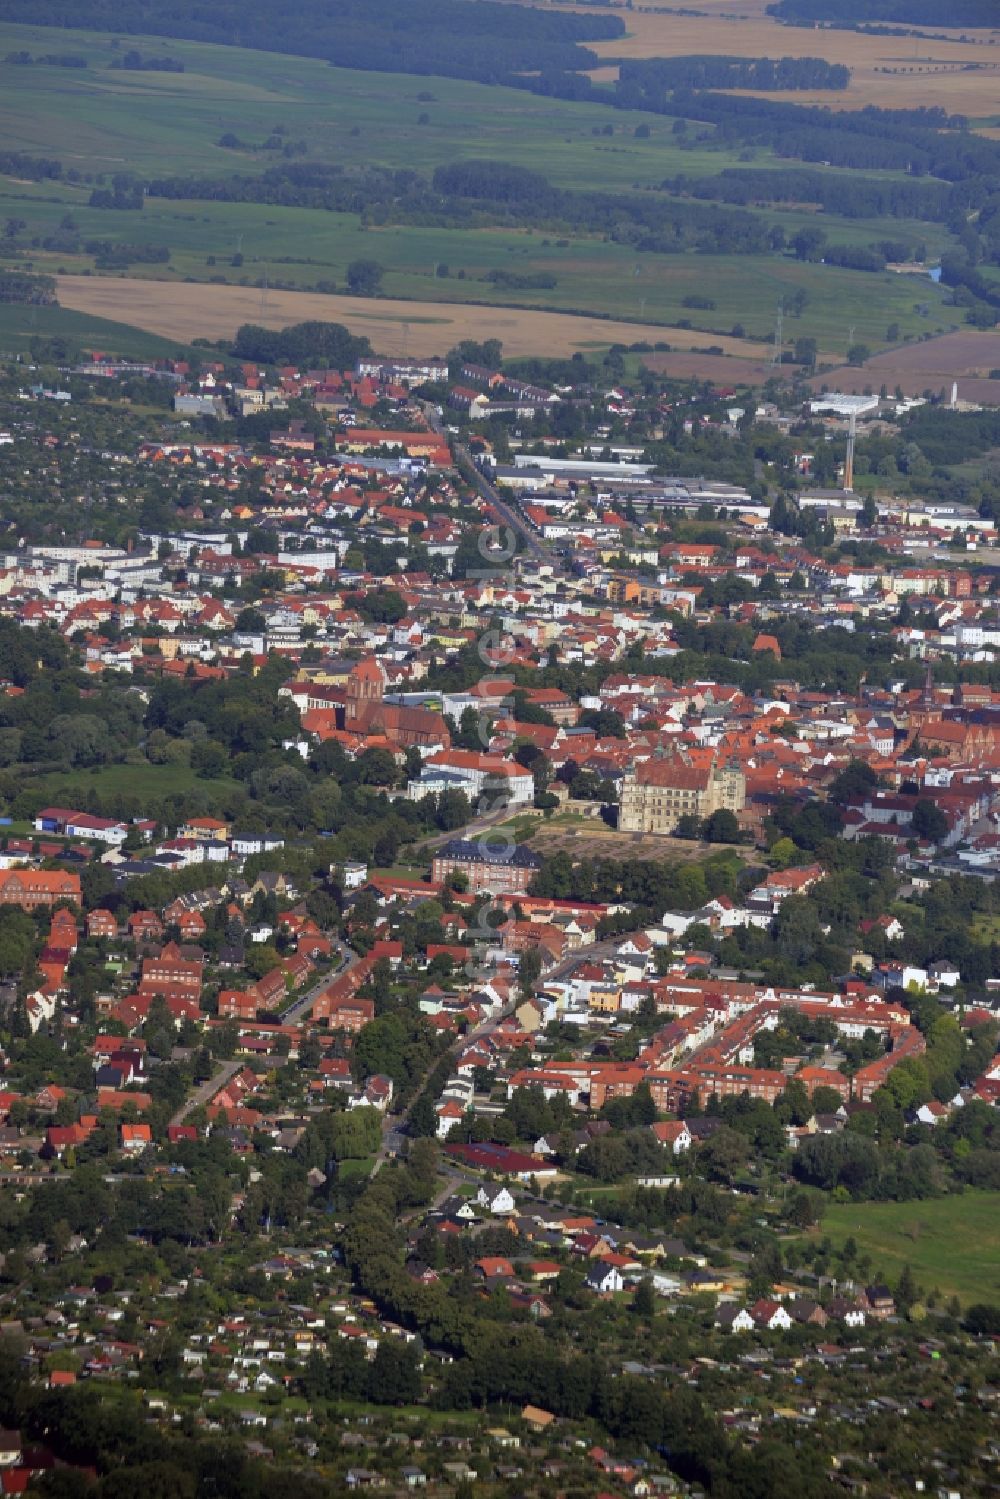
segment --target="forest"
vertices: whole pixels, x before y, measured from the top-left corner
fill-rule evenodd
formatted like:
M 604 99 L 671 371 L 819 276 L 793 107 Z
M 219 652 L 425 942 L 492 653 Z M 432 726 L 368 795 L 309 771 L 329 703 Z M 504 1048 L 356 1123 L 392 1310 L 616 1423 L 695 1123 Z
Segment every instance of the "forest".
M 52 277 L 29 274 L 6 268 L 0 268 L 0 303 L 8 303 L 26 305 L 54 305 L 56 301 L 55 283 Z
M 884 110 L 872 107 L 836 114 L 822 108 L 749 97 L 737 97 L 706 92 L 675 91 L 669 98 L 654 85 L 623 81 L 618 84 L 619 107 L 642 108 L 715 123 L 721 139 L 770 147 L 783 156 L 857 170 L 892 170 L 919 177 L 930 175 L 955 183 L 996 174 L 1000 162 L 1000 144 L 969 133 L 963 116 L 948 116 L 942 109 Z M 984 197 L 995 191 L 995 181 L 980 184 Z

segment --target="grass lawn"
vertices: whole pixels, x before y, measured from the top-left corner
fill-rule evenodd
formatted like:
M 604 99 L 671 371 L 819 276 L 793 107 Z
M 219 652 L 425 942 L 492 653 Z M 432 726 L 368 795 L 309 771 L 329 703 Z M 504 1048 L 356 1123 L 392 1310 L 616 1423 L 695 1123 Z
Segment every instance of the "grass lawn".
M 466 1411 L 436 1410 L 424 1405 L 404 1405 L 391 1407 L 391 1418 L 394 1423 L 410 1423 L 417 1422 L 430 1427 L 440 1427 L 447 1431 L 478 1430 L 482 1419 L 482 1412 L 475 1409 Z M 342 1397 L 330 1403 L 330 1411 L 335 1417 L 348 1419 L 360 1417 L 370 1419 L 372 1414 L 372 1407 L 364 1401 Z
M 979 1301 L 1000 1302 L 1000 1192 L 969 1191 L 961 1195 L 927 1201 L 896 1203 L 866 1203 L 830 1205 L 816 1237 L 828 1236 L 836 1246 L 852 1235 L 862 1252 L 871 1256 L 875 1274 L 895 1283 L 905 1265 L 909 1263 L 918 1282 L 928 1291 L 935 1288 L 945 1296 L 957 1295 L 964 1305 Z
M 391 879 L 420 879 L 426 876 L 428 872 L 429 859 L 423 859 L 415 856 L 414 863 L 404 862 L 402 858 L 398 859 L 396 864 L 389 867 L 373 868 L 369 869 L 369 878 L 377 877 Z
M 355 1160 L 345 1160 L 339 1163 L 337 1175 L 338 1182 L 348 1182 L 369 1176 L 375 1163 L 375 1155 Z
M 488 830 L 487 837 L 491 834 L 502 834 L 507 835 L 519 841 L 524 841 L 540 828 L 547 825 L 547 820 L 525 815 L 519 815 Z
M 190 767 L 181 765 L 116 764 L 87 769 L 52 772 L 31 782 L 32 787 L 42 790 L 50 797 L 63 792 L 76 797 L 88 791 L 95 791 L 102 795 L 157 799 L 183 796 L 198 788 L 220 802 L 244 789 L 240 783 L 230 778 L 200 779 Z

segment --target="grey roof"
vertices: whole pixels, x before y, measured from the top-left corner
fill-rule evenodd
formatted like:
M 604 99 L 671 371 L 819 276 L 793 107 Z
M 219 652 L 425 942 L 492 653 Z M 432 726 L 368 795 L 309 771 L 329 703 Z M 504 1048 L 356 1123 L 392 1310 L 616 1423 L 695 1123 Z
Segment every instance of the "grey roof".
M 500 865 L 513 865 L 519 867 L 538 869 L 542 867 L 542 858 L 524 845 L 516 845 L 512 848 L 491 845 L 487 840 L 452 839 L 438 851 L 438 857 Z

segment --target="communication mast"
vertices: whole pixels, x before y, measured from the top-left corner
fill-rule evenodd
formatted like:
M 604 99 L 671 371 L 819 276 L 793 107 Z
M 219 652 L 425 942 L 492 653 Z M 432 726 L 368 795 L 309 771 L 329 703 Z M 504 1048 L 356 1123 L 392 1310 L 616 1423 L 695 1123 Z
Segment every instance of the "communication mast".
M 779 300 L 777 310 L 775 331 L 771 362 L 771 368 L 778 366 L 781 362 L 783 346 L 783 300 Z
M 844 472 L 844 480 L 843 487 L 845 492 L 849 493 L 853 492 L 854 461 L 856 440 L 856 430 L 857 414 L 853 409 L 850 414 L 848 440 Z

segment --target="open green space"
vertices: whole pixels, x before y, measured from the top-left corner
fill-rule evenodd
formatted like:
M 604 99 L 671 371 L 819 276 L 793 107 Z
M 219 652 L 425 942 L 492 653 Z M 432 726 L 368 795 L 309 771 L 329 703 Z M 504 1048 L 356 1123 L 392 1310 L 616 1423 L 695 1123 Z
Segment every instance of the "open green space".
M 65 793 L 81 796 L 90 791 L 103 796 L 148 797 L 151 801 L 190 794 L 197 787 L 218 802 L 235 793 L 242 793 L 244 788 L 234 780 L 226 778 L 202 779 L 188 766 L 172 764 L 124 764 L 52 772 L 32 780 L 29 785 L 50 795 Z
M 804 291 L 807 303 L 797 316 L 786 315 L 786 338 L 813 337 L 830 356 L 845 353 L 850 332 L 874 349 L 885 343 L 891 323 L 905 338 L 938 333 L 960 321 L 932 281 L 853 271 L 782 257 L 653 253 L 599 234 L 545 229 L 370 223 L 357 214 L 251 203 L 148 199 L 141 211 L 90 208 L 90 191 L 119 172 L 216 178 L 260 174 L 285 160 L 280 149 L 264 149 L 267 138 L 306 148 L 294 161 L 353 169 L 378 166 L 430 175 L 437 166 L 467 158 L 491 158 L 541 171 L 556 188 L 612 192 L 649 191 L 680 172 L 693 176 L 772 160 L 770 151 L 717 144 L 710 126 L 675 136 L 672 118 L 541 97 L 517 90 L 449 79 L 335 69 L 318 60 L 159 38 L 129 37 L 147 58 L 177 57 L 184 73 L 112 70 L 124 42 L 91 32 L 0 24 L 0 59 L 13 52 L 71 52 L 87 59 L 86 69 L 0 61 L 0 133 L 7 149 L 58 158 L 66 169 L 61 181 L 0 180 L 0 223 L 22 219 L 28 226 L 0 257 L 47 273 L 93 270 L 94 256 L 32 246 L 29 241 L 57 236 L 68 214 L 81 239 L 168 247 L 170 264 L 134 265 L 128 274 L 301 289 L 342 288 L 352 259 L 372 258 L 386 269 L 382 290 L 389 297 L 579 311 L 666 325 L 685 321 L 711 338 L 741 325 L 748 337 L 770 338 L 778 304 Z M 805 226 L 821 226 L 830 243 L 859 244 L 891 235 L 940 255 L 951 239 L 943 226 L 900 220 L 849 220 L 791 207 L 754 210 L 789 238 Z M 91 329 L 89 339 L 129 354 L 157 352 L 109 326 Z M 483 279 L 496 270 L 520 278 L 552 278 L 552 286 L 510 288 Z M 689 308 L 709 287 L 713 308 Z M 240 141 L 238 150 L 218 145 L 224 135 Z
M 979 942 L 991 942 L 1000 940 L 1000 915 L 982 912 L 984 913 L 977 913 L 972 917 L 971 926 L 972 933 Z
M 909 1264 L 919 1284 L 928 1292 L 936 1289 L 945 1296 L 957 1295 L 964 1305 L 979 1301 L 996 1302 L 1000 1299 L 1000 1192 L 967 1191 L 961 1195 L 930 1200 L 886 1203 L 865 1202 L 829 1205 L 818 1233 L 838 1247 L 852 1235 L 861 1253 L 870 1255 L 875 1275 L 895 1284 L 904 1266 Z
M 345 1160 L 339 1163 L 337 1175 L 340 1183 L 362 1180 L 370 1176 L 376 1158 L 374 1155 L 366 1158 Z

